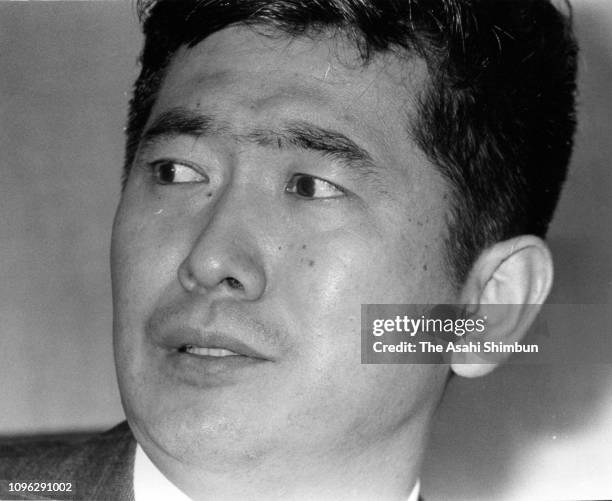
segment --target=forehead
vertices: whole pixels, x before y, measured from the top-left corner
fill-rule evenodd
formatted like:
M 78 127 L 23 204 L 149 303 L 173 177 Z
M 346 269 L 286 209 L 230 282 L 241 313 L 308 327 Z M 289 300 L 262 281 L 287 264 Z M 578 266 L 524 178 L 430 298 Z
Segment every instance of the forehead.
M 276 32 L 263 32 L 247 27 L 231 27 L 213 34 L 192 48 L 182 47 L 173 57 L 151 114 L 152 118 L 168 109 L 180 106 L 221 117 L 235 127 L 273 127 L 283 121 L 298 118 L 321 126 L 340 130 L 365 147 L 376 160 L 386 165 L 424 163 L 424 158 L 410 139 L 409 124 L 415 113 L 415 102 L 425 83 L 427 74 L 424 62 L 414 57 L 400 58 L 390 53 L 375 56 L 365 65 L 355 46 L 342 36 L 293 37 Z
M 423 87 L 427 67 L 422 59 L 407 54 L 401 58 L 390 52 L 376 54 L 366 62 L 361 56 L 354 43 L 339 34 L 333 35 L 293 36 L 263 28 L 235 26 L 214 33 L 192 48 L 182 46 L 173 57 L 168 73 L 172 77 L 165 80 L 165 86 L 181 83 L 200 86 L 202 91 L 217 84 L 229 85 L 224 89 L 228 92 L 241 88 L 238 84 L 250 75 L 257 78 L 246 85 L 254 94 L 264 90 L 263 94 L 282 92 L 286 98 L 334 99 L 353 100 L 368 89 L 363 101 L 375 95 L 379 103 L 382 96 L 393 98 L 395 105 L 401 104 L 405 110 L 411 109 L 416 92 Z M 349 102 L 344 102 L 348 112 L 353 108 Z

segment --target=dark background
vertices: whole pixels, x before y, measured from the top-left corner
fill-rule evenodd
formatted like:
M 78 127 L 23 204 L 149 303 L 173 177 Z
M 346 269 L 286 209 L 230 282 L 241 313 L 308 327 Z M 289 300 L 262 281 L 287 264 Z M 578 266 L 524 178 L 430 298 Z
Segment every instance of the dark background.
M 129 87 L 136 75 L 140 38 L 132 2 L 0 2 L 0 273 L 0 402 L 0 435 L 99 430 L 124 418 L 116 387 L 111 348 L 112 317 L 108 260 L 111 224 L 119 193 L 123 146 L 123 128 Z M 507 366 L 479 380 L 453 380 L 432 433 L 431 446 L 424 465 L 422 482 L 426 499 L 612 498 L 612 366 L 578 363 L 573 365 Z M 558 266 L 551 303 L 609 305 L 594 309 L 596 317 L 578 318 L 570 312 L 550 325 L 552 336 L 574 336 L 577 343 L 611 346 L 610 310 L 612 285 L 612 90 L 612 2 L 601 0 L 574 0 L 577 30 L 582 49 L 580 68 L 580 124 L 572 170 L 549 240 Z

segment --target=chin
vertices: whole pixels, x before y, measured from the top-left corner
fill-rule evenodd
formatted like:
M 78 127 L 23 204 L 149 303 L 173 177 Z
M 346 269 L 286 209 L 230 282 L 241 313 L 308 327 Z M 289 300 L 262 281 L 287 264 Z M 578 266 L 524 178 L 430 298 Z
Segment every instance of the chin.
M 131 402 L 131 412 L 126 411 L 126 415 L 138 442 L 152 456 L 169 456 L 173 458 L 180 458 L 180 463 L 197 465 L 207 471 L 230 471 L 266 454 L 266 450 L 274 449 L 273 443 L 267 446 L 262 433 L 263 425 L 244 409 L 212 408 L 209 402 L 204 401 L 194 405 L 193 401 L 184 401 L 181 395 L 176 395 L 177 399 L 173 399 L 169 402 L 162 402 L 158 398 L 154 404 L 140 406 Z

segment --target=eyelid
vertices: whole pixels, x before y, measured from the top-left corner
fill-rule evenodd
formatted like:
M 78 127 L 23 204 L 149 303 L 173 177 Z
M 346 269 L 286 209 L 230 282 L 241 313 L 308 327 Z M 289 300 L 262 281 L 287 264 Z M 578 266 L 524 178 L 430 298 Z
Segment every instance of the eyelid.
M 347 190 L 340 186 L 328 180 L 310 174 L 297 172 L 293 174 L 290 178 L 285 189 L 286 192 L 294 194 L 305 200 L 325 200 L 336 199 L 347 195 Z M 319 183 L 324 183 L 330 187 L 330 191 L 333 191 L 337 193 L 327 196 L 314 196 L 310 197 L 301 195 L 295 191 L 296 187 L 296 180 L 302 177 L 311 178 Z
M 168 164 L 181 166 L 191 170 L 203 179 L 200 180 L 188 181 L 182 181 L 167 183 L 161 182 L 161 184 L 182 184 L 209 183 L 211 178 L 204 172 L 200 166 L 188 161 L 171 158 L 161 158 L 152 161 L 146 162 L 144 166 L 149 173 L 156 177 L 157 175 L 156 169 L 164 165 L 168 165 Z

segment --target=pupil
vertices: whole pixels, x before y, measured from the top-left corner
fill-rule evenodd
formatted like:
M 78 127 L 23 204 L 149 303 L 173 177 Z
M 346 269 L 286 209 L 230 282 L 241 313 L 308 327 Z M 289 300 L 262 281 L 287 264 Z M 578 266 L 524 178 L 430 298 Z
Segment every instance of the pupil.
M 167 183 L 173 182 L 175 173 L 175 167 L 171 164 L 164 164 L 159 167 L 158 173 L 160 181 Z
M 296 183 L 296 189 L 297 193 L 301 196 L 308 197 L 313 197 L 315 190 L 315 182 L 314 178 L 310 177 L 303 176 L 298 179 Z

